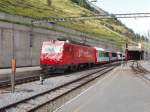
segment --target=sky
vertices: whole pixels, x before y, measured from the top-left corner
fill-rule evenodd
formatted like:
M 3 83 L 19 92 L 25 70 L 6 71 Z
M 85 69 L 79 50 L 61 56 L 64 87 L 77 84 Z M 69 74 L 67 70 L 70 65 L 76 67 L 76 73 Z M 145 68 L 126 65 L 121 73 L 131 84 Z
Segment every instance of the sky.
M 104 10 L 108 12 L 113 14 L 124 13 L 150 13 L 150 0 L 97 0 L 96 4 L 95 2 L 94 4 L 98 6 Z M 124 19 L 126 18 L 122 19 L 121 18 L 122 23 L 123 23 L 128 27 L 132 29 L 136 33 L 138 33 L 142 35 L 148 36 L 148 31 L 150 31 L 150 18 L 132 18 Z M 148 37 L 149 38 L 150 40 L 150 37 Z M 88 0 L 90 1 L 92 0 Z

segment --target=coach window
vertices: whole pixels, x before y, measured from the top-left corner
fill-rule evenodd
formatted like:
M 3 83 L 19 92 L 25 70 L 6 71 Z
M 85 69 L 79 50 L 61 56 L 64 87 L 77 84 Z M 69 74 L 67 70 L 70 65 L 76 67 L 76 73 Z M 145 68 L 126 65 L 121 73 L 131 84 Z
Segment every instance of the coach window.
M 100 50 L 99 55 L 99 57 L 102 57 L 102 52 Z
M 109 53 L 107 51 L 106 53 L 106 57 L 109 57 Z

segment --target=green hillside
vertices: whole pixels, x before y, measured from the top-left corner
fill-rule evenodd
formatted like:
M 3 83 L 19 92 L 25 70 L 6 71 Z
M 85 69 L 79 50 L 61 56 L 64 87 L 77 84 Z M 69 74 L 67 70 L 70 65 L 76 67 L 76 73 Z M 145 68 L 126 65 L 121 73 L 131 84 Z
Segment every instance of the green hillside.
M 47 0 L 1 0 L 0 3 L 0 11 L 5 12 L 12 14 L 20 15 L 25 16 L 36 18 L 49 17 L 49 16 L 56 17 L 65 17 L 70 16 L 68 17 L 84 16 L 93 15 L 94 13 L 87 9 L 82 7 L 75 3 L 70 0 L 52 0 L 52 5 L 48 7 Z M 121 24 L 116 23 L 113 19 L 108 20 L 106 19 L 104 20 L 90 20 L 74 22 L 66 22 L 56 23 L 58 24 L 65 27 L 70 28 L 84 32 L 90 34 L 92 38 L 92 35 L 102 39 L 114 42 L 118 45 L 120 45 L 123 43 L 124 43 L 126 37 L 120 34 L 127 34 L 128 30 L 126 27 Z

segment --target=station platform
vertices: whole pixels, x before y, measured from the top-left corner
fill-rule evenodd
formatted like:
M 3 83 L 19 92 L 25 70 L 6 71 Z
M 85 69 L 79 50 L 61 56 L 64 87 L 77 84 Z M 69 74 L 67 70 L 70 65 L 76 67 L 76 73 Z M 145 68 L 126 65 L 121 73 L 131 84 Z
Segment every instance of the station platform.
M 125 66 L 121 66 L 117 68 L 111 73 L 102 79 L 101 79 L 93 86 L 83 92 L 73 99 L 66 103 L 62 106 L 53 112 L 150 112 L 150 81 L 146 81 L 139 77 L 137 75 L 130 67 L 132 63 L 130 63 Z M 142 61 L 144 62 L 140 62 L 144 68 L 147 68 L 147 70 L 150 70 L 150 62 L 146 61 L 147 62 Z M 145 74 L 146 76 L 150 78 L 150 74 Z
M 40 66 L 37 66 L 33 67 L 26 67 L 16 68 L 16 74 L 17 78 L 19 76 L 26 76 L 27 74 L 30 75 L 38 73 L 41 69 Z M 12 73 L 10 68 L 8 69 L 0 69 L 0 81 L 3 80 L 9 79 L 11 74 Z

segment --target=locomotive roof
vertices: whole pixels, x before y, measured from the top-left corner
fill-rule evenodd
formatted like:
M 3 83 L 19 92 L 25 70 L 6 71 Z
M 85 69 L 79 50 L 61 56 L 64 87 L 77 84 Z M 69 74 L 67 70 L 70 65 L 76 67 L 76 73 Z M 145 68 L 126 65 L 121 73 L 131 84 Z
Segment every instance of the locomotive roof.
M 59 44 L 57 45 L 61 44 L 62 45 L 66 43 L 75 44 L 85 46 L 91 47 L 92 46 L 82 43 L 78 43 L 80 42 L 65 40 L 67 41 L 61 40 L 63 41 L 57 40 L 49 40 L 51 41 L 46 41 L 42 42 L 46 45 L 47 44 L 55 43 L 53 44 Z
M 58 41 L 63 41 L 69 43 L 80 45 L 91 47 L 91 46 L 83 42 L 83 43 L 75 41 L 71 39 L 71 40 L 64 38 L 57 38 Z
M 62 41 L 50 40 L 48 41 L 44 41 L 43 44 L 44 45 L 56 44 L 61 45 L 65 43 Z

